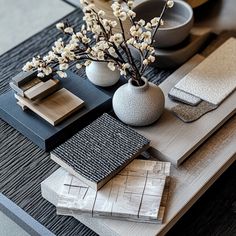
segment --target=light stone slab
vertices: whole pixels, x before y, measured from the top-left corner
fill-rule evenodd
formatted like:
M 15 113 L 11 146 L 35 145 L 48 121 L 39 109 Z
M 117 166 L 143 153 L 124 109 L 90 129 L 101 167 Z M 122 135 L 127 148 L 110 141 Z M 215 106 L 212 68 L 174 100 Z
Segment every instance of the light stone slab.
M 202 99 L 206 101 L 215 105 L 218 105 L 234 91 L 236 87 L 236 72 L 235 68 L 236 60 L 236 38 L 230 38 L 222 45 L 211 54 L 175 85 L 175 88 L 179 89 Z
M 74 7 L 61 0 L 39 0 L 22 0 L 18 1 L 14 0 L 0 0 L 0 39 L 0 55 L 27 39 L 31 36 L 73 11 Z
M 90 217 L 101 218 L 121 219 L 131 221 L 154 223 L 161 223 L 163 219 L 166 206 L 166 195 L 168 195 L 169 180 L 170 170 L 170 162 L 163 162 L 135 159 L 110 181 L 97 192 L 69 173 L 64 173 L 61 169 L 57 170 L 65 177 L 60 183 L 63 187 L 59 187 L 57 193 L 59 196 L 59 201 L 57 207 L 57 213 L 60 215 L 70 215 L 71 213 L 81 215 L 85 215 Z M 57 182 L 57 178 L 54 173 L 51 178 L 55 177 L 53 182 Z

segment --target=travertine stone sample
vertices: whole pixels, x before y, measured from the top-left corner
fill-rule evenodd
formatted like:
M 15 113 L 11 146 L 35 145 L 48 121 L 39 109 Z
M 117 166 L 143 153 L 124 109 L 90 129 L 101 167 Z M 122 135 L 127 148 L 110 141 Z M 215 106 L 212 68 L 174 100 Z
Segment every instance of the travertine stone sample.
M 235 90 L 236 86 L 236 71 L 235 67 L 236 63 L 236 38 L 230 38 L 221 46 L 217 49 L 211 54 L 202 62 L 188 74 L 179 82 L 174 86 L 177 88 L 186 92 L 194 95 L 208 102 L 213 104 L 218 105 L 228 96 Z
M 166 205 L 169 187 L 171 179 L 170 174 L 170 163 L 166 162 L 141 160 L 135 159 L 97 192 L 72 175 L 67 172 L 58 170 L 56 171 L 61 173 L 63 180 L 58 183 L 57 192 L 58 197 L 57 212 L 58 214 L 67 215 L 75 214 L 98 218 L 121 219 L 131 221 L 154 223 L 161 223 L 163 219 Z M 52 175 L 49 179 L 54 177 L 53 183 L 57 184 L 56 176 Z
M 181 90 L 174 87 L 173 87 L 168 94 L 169 98 L 171 98 L 173 100 L 179 101 L 183 103 L 190 104 L 188 105 L 194 106 L 198 105 L 201 101 L 201 99 L 191 94 L 185 92 Z

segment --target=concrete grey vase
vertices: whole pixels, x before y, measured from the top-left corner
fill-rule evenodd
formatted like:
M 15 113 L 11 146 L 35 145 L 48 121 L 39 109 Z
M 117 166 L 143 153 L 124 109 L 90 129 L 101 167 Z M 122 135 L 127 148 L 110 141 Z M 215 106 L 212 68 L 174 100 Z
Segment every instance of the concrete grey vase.
M 163 113 L 165 101 L 164 95 L 161 89 L 156 85 L 150 82 L 148 82 L 146 78 L 143 78 L 144 82 L 144 86 L 137 86 L 133 85 L 132 80 L 129 80 L 128 83 L 120 87 L 115 93 L 112 101 L 113 109 L 118 118 L 123 122 L 129 125 L 136 126 L 146 126 L 151 124 L 155 122 L 161 115 Z
M 115 71 L 111 71 L 108 67 L 106 62 L 100 62 L 92 61 L 90 65 L 86 67 L 86 74 L 88 79 L 94 84 L 98 86 L 104 87 L 108 87 L 113 85 L 118 82 L 118 81 L 120 77 L 120 72 L 116 69 Z

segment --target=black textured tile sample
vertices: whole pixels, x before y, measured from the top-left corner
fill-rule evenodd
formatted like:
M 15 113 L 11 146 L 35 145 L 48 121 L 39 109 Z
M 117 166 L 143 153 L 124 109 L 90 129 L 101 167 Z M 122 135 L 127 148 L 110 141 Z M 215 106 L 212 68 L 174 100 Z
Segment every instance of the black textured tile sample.
M 62 144 L 51 153 L 69 166 L 80 175 L 93 183 L 98 184 L 113 173 L 117 173 L 117 171 L 124 167 L 140 153 L 148 148 L 150 141 L 132 129 L 109 115 L 105 113 L 89 125 L 80 131 L 71 138 Z

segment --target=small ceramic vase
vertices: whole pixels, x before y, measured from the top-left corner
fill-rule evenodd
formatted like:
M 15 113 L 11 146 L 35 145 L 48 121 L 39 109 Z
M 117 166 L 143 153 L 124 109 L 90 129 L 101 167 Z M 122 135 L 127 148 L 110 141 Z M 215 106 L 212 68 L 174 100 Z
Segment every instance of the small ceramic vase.
M 86 67 L 86 74 L 88 79 L 94 84 L 98 86 L 104 87 L 108 87 L 113 85 L 119 81 L 120 75 L 119 71 L 116 69 L 115 71 L 111 71 L 108 67 L 106 62 L 100 62 L 92 61 L 90 65 Z
M 115 93 L 113 97 L 112 103 L 113 105 L 113 109 L 118 118 L 123 122 L 129 125 L 136 126 L 146 126 L 151 124 L 155 122 L 161 115 L 163 113 L 165 101 L 164 95 L 161 89 L 156 85 L 150 82 L 148 82 L 146 78 L 142 78 L 145 84 L 141 86 L 134 86 L 132 80 L 128 80 L 128 83 L 120 87 Z

